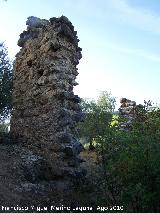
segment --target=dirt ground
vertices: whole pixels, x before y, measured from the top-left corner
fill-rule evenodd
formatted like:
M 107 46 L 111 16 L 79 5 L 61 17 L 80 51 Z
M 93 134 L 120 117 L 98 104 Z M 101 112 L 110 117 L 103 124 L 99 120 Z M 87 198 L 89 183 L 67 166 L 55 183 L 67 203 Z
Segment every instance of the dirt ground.
M 37 210 L 41 205 L 41 212 L 51 212 L 48 210 L 44 211 L 43 207 L 48 206 L 53 206 L 57 203 L 63 203 L 63 200 L 58 200 L 61 198 L 57 196 L 57 188 L 59 189 L 59 193 L 64 193 L 65 187 L 63 187 L 64 182 L 61 180 L 41 181 L 33 183 L 34 182 L 30 182 L 26 176 L 27 173 L 24 166 L 23 162 L 27 159 L 27 160 L 35 158 L 32 153 L 20 145 L 14 144 L 0 144 L 0 204 L 0 212 L 7 212 L 11 213 L 20 212 L 22 213 L 27 212 L 38 212 Z M 96 154 L 93 152 L 83 151 L 80 156 L 86 161 L 82 163 L 82 167 L 88 171 L 87 175 L 92 175 L 93 172 L 96 165 Z M 21 207 L 26 207 L 26 211 L 24 208 Z

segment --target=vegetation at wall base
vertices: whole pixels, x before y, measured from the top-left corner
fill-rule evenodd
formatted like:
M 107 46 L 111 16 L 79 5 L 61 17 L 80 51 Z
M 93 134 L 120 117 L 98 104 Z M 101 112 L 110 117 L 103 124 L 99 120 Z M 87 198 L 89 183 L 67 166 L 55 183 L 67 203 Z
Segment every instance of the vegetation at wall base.
M 143 213 L 158 213 L 160 210 L 160 140 L 160 108 L 151 108 L 147 101 L 145 102 L 144 107 L 138 111 L 136 116 L 132 123 L 132 128 L 129 130 L 120 130 L 117 125 L 123 121 L 120 117 L 114 117 L 114 124 L 111 118 L 107 120 L 104 111 L 102 112 L 94 102 L 94 109 L 92 103 L 87 105 L 92 108 L 85 113 L 92 112 L 91 125 L 88 120 L 90 115 L 86 115 L 87 118 L 83 125 L 87 131 L 92 131 L 93 126 L 99 125 L 97 131 L 94 131 L 94 141 L 96 145 L 96 150 L 98 158 L 98 164 L 97 168 L 98 170 L 96 195 L 97 193 L 97 203 L 104 205 L 124 205 L 124 212 Z M 113 116 L 113 112 L 111 111 L 107 113 Z M 81 136 L 85 135 L 82 128 Z M 93 116 L 94 112 L 96 116 Z M 92 132 L 88 133 L 92 135 Z

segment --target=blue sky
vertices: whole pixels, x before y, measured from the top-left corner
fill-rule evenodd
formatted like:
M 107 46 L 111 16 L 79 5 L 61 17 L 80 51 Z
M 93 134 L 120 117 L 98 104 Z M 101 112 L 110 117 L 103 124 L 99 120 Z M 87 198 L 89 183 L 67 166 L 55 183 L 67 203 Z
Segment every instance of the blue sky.
M 96 98 L 99 92 L 103 90 L 111 91 L 112 95 L 117 97 L 117 104 L 122 96 L 137 101 L 137 103 L 143 103 L 143 100 L 151 100 L 160 104 L 160 98 L 159 94 L 160 88 L 160 0 L 140 0 L 22 0 L 8 0 L 7 2 L 0 0 L 0 42 L 5 40 L 11 59 L 19 50 L 17 41 L 21 32 L 26 29 L 25 23 L 28 16 L 35 16 L 47 19 L 51 17 L 58 17 L 63 14 L 69 18 L 77 30 L 80 41 L 79 45 L 82 49 L 83 56 L 78 67 L 79 69 L 79 75 L 77 79 L 79 86 L 76 86 L 75 93 L 81 97 Z

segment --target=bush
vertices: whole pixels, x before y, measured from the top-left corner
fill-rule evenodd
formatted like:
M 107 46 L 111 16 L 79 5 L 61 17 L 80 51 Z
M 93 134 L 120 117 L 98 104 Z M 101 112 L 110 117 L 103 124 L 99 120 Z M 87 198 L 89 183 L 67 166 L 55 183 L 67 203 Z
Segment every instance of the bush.
M 127 213 L 130 209 L 133 213 L 139 212 L 158 213 L 160 208 L 160 150 L 160 109 L 149 108 L 144 106 L 143 110 L 138 112 L 138 117 L 134 120 L 131 131 L 120 131 L 116 125 L 111 125 L 103 137 L 95 138 L 98 145 L 97 149 L 100 163 L 100 172 L 99 174 L 102 188 L 98 191 L 105 197 L 104 202 L 110 205 L 124 205 Z
M 91 145 L 88 147 L 93 148 L 93 141 L 94 141 L 96 137 L 103 136 L 108 128 L 112 120 L 112 113 L 114 109 L 115 105 L 115 98 L 112 97 L 110 93 L 105 92 L 101 92 L 100 96 L 99 96 L 97 101 L 82 100 L 81 104 L 83 113 L 85 114 L 85 121 L 79 125 L 80 129 L 80 137 L 84 143 L 88 143 Z

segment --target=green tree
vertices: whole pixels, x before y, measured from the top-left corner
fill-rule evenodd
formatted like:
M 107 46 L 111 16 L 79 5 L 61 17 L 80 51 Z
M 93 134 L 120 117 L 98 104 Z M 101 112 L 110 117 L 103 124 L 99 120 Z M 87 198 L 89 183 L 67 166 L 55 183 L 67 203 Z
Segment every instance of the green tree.
M 91 150 L 94 146 L 93 145 L 93 140 L 94 140 L 98 137 L 103 137 L 111 122 L 112 120 L 112 112 L 114 111 L 115 105 L 115 98 L 111 96 L 111 94 L 105 91 L 106 92 L 101 92 L 100 96 L 99 96 L 97 101 L 82 100 L 81 104 L 82 108 L 82 110 L 85 114 L 85 120 L 84 122 L 80 124 L 80 136 L 81 138 L 85 138 L 88 143 L 90 143 L 89 149 L 90 148 Z
M 111 93 L 107 91 L 101 91 L 99 96 L 97 100 L 97 106 L 101 107 L 102 110 L 108 112 L 114 112 L 116 103 L 115 97 L 113 97 Z
M 8 53 L 6 48 L 3 43 L 0 43 L 0 122 L 4 121 L 9 115 L 11 111 L 12 107 L 12 68 L 11 63 L 8 57 Z

